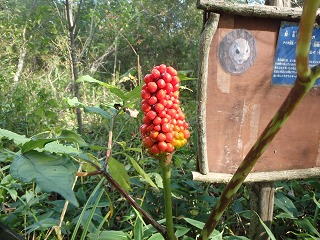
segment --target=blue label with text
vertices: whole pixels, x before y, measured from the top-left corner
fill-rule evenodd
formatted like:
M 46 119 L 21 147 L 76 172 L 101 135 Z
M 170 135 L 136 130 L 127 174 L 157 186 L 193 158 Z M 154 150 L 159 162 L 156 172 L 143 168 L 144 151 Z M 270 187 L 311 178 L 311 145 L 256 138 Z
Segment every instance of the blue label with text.
M 295 81 L 297 76 L 296 71 L 296 47 L 298 32 L 298 23 L 282 22 L 280 28 L 276 50 L 272 80 L 272 85 L 293 85 Z M 309 66 L 312 67 L 320 63 L 320 29 L 318 26 L 313 29 L 310 49 L 309 62 Z M 320 86 L 320 79 L 318 79 L 314 86 Z

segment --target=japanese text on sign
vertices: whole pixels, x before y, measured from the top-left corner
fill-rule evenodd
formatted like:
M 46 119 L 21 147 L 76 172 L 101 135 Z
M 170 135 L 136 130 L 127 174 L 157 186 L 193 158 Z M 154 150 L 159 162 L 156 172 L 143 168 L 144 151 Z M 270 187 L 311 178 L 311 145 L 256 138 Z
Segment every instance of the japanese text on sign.
M 298 25 L 295 23 L 286 22 L 282 22 L 280 28 L 276 50 L 272 80 L 272 85 L 293 85 L 296 79 L 296 64 L 295 60 L 296 54 L 296 47 L 298 32 Z M 320 27 L 314 27 L 311 42 L 309 60 L 310 68 L 320 63 Z M 320 79 L 318 79 L 315 84 L 315 86 L 320 86 Z

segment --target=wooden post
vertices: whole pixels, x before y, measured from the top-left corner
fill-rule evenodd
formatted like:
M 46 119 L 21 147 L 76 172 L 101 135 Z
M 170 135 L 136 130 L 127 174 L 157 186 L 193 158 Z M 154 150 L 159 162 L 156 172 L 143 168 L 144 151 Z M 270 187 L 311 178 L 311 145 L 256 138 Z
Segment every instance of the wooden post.
M 252 184 L 250 198 L 251 217 L 250 226 L 250 239 L 255 239 L 266 240 L 270 239 L 264 228 L 258 219 L 258 215 L 270 229 L 273 217 L 274 199 L 274 182 L 258 182 Z

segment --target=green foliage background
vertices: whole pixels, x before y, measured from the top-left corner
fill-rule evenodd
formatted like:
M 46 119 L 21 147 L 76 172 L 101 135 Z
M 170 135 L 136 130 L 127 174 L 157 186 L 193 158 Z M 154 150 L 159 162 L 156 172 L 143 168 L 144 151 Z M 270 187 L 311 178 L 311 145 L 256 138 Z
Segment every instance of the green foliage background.
M 69 192 L 59 192 L 61 188 L 51 189 L 61 194 L 43 192 L 51 187 L 31 182 L 29 178 L 9 169 L 12 164 L 14 169 L 23 169 L 25 173 L 36 172 L 36 178 L 42 179 L 41 172 L 48 176 L 62 165 L 67 167 L 68 173 L 58 170 L 68 178 L 67 188 L 72 182 L 76 169 L 80 167 L 79 161 L 84 160 L 100 163 L 105 157 L 111 121 L 117 111 L 115 104 L 125 104 L 132 109 L 139 109 L 139 95 L 127 101 L 118 94 L 118 90 L 126 94 L 141 84 L 143 76 L 155 65 L 162 63 L 173 66 L 179 70 L 188 70 L 184 76 L 187 80 L 182 82 L 181 103 L 191 127 L 192 136 L 187 146 L 175 154 L 172 176 L 173 200 L 176 229 L 181 239 L 195 239 L 224 185 L 192 182 L 191 171 L 196 168 L 196 156 L 195 131 L 197 127 L 196 116 L 196 75 L 198 59 L 198 43 L 202 27 L 202 12 L 196 9 L 195 0 L 166 0 L 158 1 L 136 0 L 83 0 L 76 30 L 76 47 L 78 59 L 78 69 L 81 76 L 89 75 L 105 84 L 81 81 L 81 99 L 74 99 L 71 86 L 70 53 L 64 2 L 59 0 L 0 0 L 0 127 L 22 135 L 5 132 L 0 132 L 0 221 L 10 226 L 27 239 L 57 239 L 58 234 L 50 232 L 51 227 L 58 225 L 65 202 L 64 197 L 72 202 L 68 207 L 60 230 L 65 239 L 162 239 L 150 226 L 145 225 L 140 216 L 108 183 L 102 181 L 98 176 L 84 177 L 78 180 L 74 190 L 75 197 Z M 117 117 L 113 129 L 114 143 L 112 147 L 113 157 L 110 162 L 110 171 L 157 221 L 163 218 L 162 184 L 158 164 L 143 152 L 139 133 L 140 115 L 135 119 L 122 112 Z M 319 180 L 313 179 L 301 181 L 291 181 L 277 183 L 273 231 L 277 239 L 316 239 L 319 235 Z M 217 229 L 214 239 L 236 239 L 248 239 L 240 236 L 248 236 L 250 185 L 246 185 L 240 192 Z M 72 134 L 77 129 L 74 106 L 80 106 L 84 113 L 84 132 L 81 139 Z M 47 164 L 43 170 L 29 170 L 39 155 L 43 161 L 56 161 L 56 165 Z M 84 164 L 83 171 L 94 171 L 88 164 Z M 23 60 L 22 71 L 18 72 L 19 60 Z M 74 0 L 75 10 L 81 1 Z

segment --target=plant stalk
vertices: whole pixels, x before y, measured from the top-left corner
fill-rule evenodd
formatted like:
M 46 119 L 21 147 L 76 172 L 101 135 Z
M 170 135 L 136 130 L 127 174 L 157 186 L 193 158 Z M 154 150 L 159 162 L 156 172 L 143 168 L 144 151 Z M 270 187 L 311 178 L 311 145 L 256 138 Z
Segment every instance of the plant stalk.
M 164 157 L 162 157 L 159 161 L 161 169 L 163 182 L 164 195 L 165 213 L 167 232 L 166 239 L 169 240 L 175 240 L 177 239 L 174 233 L 173 222 L 172 206 L 171 181 L 171 174 L 172 152 Z

